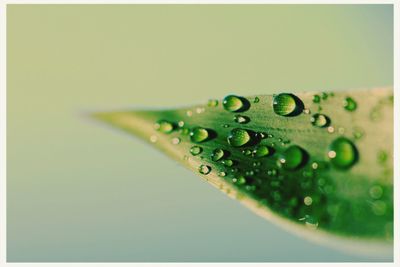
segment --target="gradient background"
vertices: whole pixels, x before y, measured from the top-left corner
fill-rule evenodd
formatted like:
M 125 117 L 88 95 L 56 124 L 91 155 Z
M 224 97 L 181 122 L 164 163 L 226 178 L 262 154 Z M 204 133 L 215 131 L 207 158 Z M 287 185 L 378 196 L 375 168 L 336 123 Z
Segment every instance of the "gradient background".
M 8 5 L 7 12 L 7 168 L 7 245 L 8 261 L 369 261 L 368 256 L 353 255 L 320 246 L 286 232 L 257 216 L 176 163 L 139 140 L 107 129 L 85 119 L 82 114 L 88 111 L 132 107 L 160 108 L 202 103 L 213 97 L 220 98 L 229 93 L 249 94 L 269 94 L 280 91 L 329 90 L 393 85 L 393 10 L 391 5 L 201 5 L 169 6 L 120 5 Z

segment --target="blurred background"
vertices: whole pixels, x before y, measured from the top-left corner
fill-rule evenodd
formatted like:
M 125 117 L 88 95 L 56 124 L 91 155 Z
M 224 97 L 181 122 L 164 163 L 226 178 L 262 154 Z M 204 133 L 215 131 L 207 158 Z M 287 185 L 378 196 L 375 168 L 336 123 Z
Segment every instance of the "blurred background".
M 287 232 L 254 214 L 169 158 L 137 139 L 94 123 L 84 116 L 87 112 L 131 108 L 161 108 L 204 103 L 210 98 L 221 98 L 230 92 L 241 95 L 266 94 L 283 91 L 340 90 L 352 88 L 368 88 L 393 84 L 393 9 L 390 5 L 48 5 L 7 5 L 7 261 L 111 261 L 115 262 L 136 261 L 246 261 L 370 261 L 369 255 L 350 254 L 315 244 Z

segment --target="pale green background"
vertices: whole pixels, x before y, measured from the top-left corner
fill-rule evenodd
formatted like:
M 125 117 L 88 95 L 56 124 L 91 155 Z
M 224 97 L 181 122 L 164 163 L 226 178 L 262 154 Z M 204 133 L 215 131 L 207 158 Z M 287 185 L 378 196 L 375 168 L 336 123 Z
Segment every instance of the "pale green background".
M 139 140 L 110 130 L 88 120 L 81 115 L 87 111 L 131 107 L 157 108 L 202 103 L 213 97 L 221 97 L 232 92 L 239 94 L 268 94 L 279 91 L 334 90 L 393 85 L 393 10 L 391 5 L 295 6 L 243 6 L 214 6 L 60 5 L 8 5 L 7 12 L 7 112 L 7 139 L 8 261 L 368 261 L 368 256 L 353 255 L 317 245 L 288 233 L 255 215 L 235 201 L 228 198 L 190 172 Z

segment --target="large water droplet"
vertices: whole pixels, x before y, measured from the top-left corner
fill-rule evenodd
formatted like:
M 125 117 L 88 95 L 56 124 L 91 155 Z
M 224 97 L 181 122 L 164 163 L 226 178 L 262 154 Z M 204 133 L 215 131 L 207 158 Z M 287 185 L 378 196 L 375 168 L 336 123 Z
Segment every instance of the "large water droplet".
M 349 168 L 357 161 L 358 157 L 358 152 L 355 146 L 351 141 L 344 137 L 339 137 L 332 142 L 329 147 L 328 156 L 329 157 L 332 164 L 336 167 L 340 169 L 345 169 Z
M 330 120 L 326 115 L 317 113 L 311 116 L 310 120 L 313 126 L 319 127 L 321 128 L 329 126 L 330 122 Z
M 354 99 L 350 97 L 346 97 L 343 103 L 343 107 L 347 110 L 349 111 L 353 111 L 357 109 L 357 104 Z
M 245 98 L 233 95 L 227 95 L 223 100 L 223 106 L 225 110 L 232 112 L 238 112 L 247 110 L 249 107 L 249 103 Z
M 284 93 L 275 96 L 273 100 L 273 109 L 276 114 L 283 116 L 294 116 L 298 115 L 303 111 L 304 107 L 304 105 L 300 99 L 296 96 L 292 94 Z
M 192 129 L 190 133 L 190 138 L 192 142 L 199 143 L 206 141 L 209 137 L 209 130 L 206 129 L 201 127 L 196 127 Z
M 307 162 L 308 158 L 308 156 L 306 152 L 300 147 L 296 145 L 292 145 L 294 146 L 291 146 L 282 153 L 279 156 L 278 161 L 278 165 L 279 165 L 283 168 L 289 170 L 293 170 L 297 169 L 301 167 Z
M 210 173 L 211 169 L 211 167 L 207 165 L 202 165 L 204 164 L 200 165 L 198 170 L 199 170 L 200 173 L 206 175 Z
M 225 156 L 225 151 L 219 148 L 215 149 L 214 149 L 211 155 L 211 157 L 213 161 L 217 161 L 221 159 Z
M 253 156 L 257 158 L 268 156 L 272 154 L 273 153 L 273 149 L 265 145 L 261 145 L 257 147 L 253 150 Z
M 190 153 L 194 156 L 201 154 L 202 150 L 203 149 L 199 146 L 192 146 L 190 149 Z
M 251 135 L 248 130 L 237 128 L 234 129 L 233 128 L 227 138 L 228 143 L 232 146 L 236 147 L 240 147 L 245 145 L 250 142 L 251 138 Z
M 250 120 L 250 118 L 246 116 L 240 115 L 235 115 L 234 117 L 234 121 L 237 123 L 241 124 L 245 124 L 249 122 Z
M 159 131 L 165 133 L 170 133 L 174 130 L 175 126 L 173 123 L 166 120 L 160 120 L 155 123 L 154 128 Z

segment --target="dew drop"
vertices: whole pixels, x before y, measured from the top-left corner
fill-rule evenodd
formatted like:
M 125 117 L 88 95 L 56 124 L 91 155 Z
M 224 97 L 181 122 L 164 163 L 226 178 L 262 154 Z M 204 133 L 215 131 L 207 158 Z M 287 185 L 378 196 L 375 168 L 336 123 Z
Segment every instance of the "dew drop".
M 234 161 L 230 159 L 225 159 L 221 161 L 223 165 L 224 164 L 226 166 L 230 167 L 234 165 Z
M 186 113 L 187 116 L 190 117 L 194 114 L 193 113 L 191 110 L 187 110 Z
M 211 169 L 211 167 L 207 165 L 202 165 L 204 164 L 200 165 L 198 170 L 199 170 L 200 173 L 206 175 L 210 173 Z
M 229 128 L 231 126 L 228 124 L 223 124 L 222 127 L 225 128 Z
M 235 115 L 234 117 L 234 121 L 237 123 L 241 124 L 245 124 L 249 122 L 250 120 L 250 118 L 246 116 L 240 115 Z
M 376 186 L 372 186 L 369 190 L 369 194 L 373 199 L 377 199 L 381 198 L 383 194 L 383 190 L 381 186 L 375 185 Z
M 213 161 L 217 161 L 221 159 L 225 156 L 225 154 L 224 150 L 223 150 L 219 148 L 215 149 L 214 149 L 211 155 L 211 157 Z
M 233 128 L 227 138 L 228 143 L 232 146 L 235 147 L 240 147 L 245 145 L 250 142 L 251 138 L 251 137 L 250 133 L 246 130 L 245 129 L 235 128 L 234 130 Z
M 160 120 L 155 123 L 154 128 L 159 131 L 165 133 L 171 133 L 174 129 L 175 128 L 174 124 L 166 120 Z
M 324 100 L 326 100 L 328 98 L 328 94 L 325 92 L 323 92 L 322 95 L 321 99 L 322 98 Z
M 292 94 L 284 93 L 275 96 L 273 100 L 273 109 L 276 114 L 282 116 L 294 116 L 298 115 L 303 111 L 304 107 L 304 105 L 300 99 L 296 96 Z
M 243 111 L 248 108 L 246 106 L 247 103 L 244 98 L 238 96 L 232 95 L 227 95 L 223 100 L 223 106 L 225 110 L 232 112 L 238 112 Z
M 178 124 L 179 127 L 183 127 L 185 125 L 184 121 L 179 121 Z
M 190 153 L 194 156 L 201 154 L 203 150 L 200 146 L 192 146 L 190 149 Z
M 313 115 L 312 116 L 310 119 L 312 125 L 318 127 L 323 128 L 328 126 L 330 122 L 330 120 L 326 115 L 318 113 L 317 113 Z
M 209 132 L 207 129 L 200 127 L 196 127 L 192 129 L 190 133 L 190 138 L 192 142 L 199 143 L 206 141 L 209 137 Z
M 176 145 L 180 143 L 181 141 L 181 139 L 177 137 L 174 137 L 171 141 L 172 144 Z
M 357 108 L 357 104 L 354 99 L 350 97 L 346 97 L 344 101 L 343 102 L 343 107 L 348 111 L 355 111 Z
M 320 96 L 318 95 L 314 95 L 313 98 L 313 102 L 316 103 L 320 103 Z
M 208 106 L 211 107 L 217 107 L 219 102 L 217 101 L 219 100 L 214 99 L 210 99 L 208 102 Z
M 150 138 L 150 142 L 152 143 L 156 143 L 158 139 L 159 138 L 155 135 L 151 135 Z
M 242 149 L 242 154 L 246 156 L 248 156 L 252 155 L 252 150 L 248 149 L 244 149 L 243 151 Z
M 310 206 L 312 204 L 313 200 L 310 196 L 306 196 L 303 201 L 305 202 L 303 203 L 307 206 Z
M 221 170 L 218 174 L 219 177 L 225 177 L 226 176 L 226 172 L 222 171 Z
M 255 97 L 253 102 L 255 103 L 259 103 L 260 100 L 259 97 Z
M 308 156 L 306 152 L 300 147 L 296 145 L 293 145 L 288 148 L 282 153 L 279 155 L 278 160 L 278 165 L 285 169 L 289 170 L 293 170 L 297 169 L 301 167 L 307 162 L 308 158 Z
M 386 213 L 386 209 L 387 207 L 385 202 L 380 200 L 377 200 L 372 203 L 372 210 L 375 215 L 380 216 L 384 215 Z
M 336 129 L 332 126 L 329 126 L 327 129 L 328 133 L 333 133 L 335 130 Z
M 351 141 L 346 138 L 342 137 L 339 137 L 332 142 L 329 147 L 328 156 L 329 157 L 332 164 L 337 168 L 341 169 L 345 169 L 349 168 L 357 161 L 358 157 L 358 152 L 355 146 Z
M 259 158 L 271 155 L 273 151 L 272 149 L 265 145 L 260 145 L 254 150 L 252 155 L 257 158 Z

